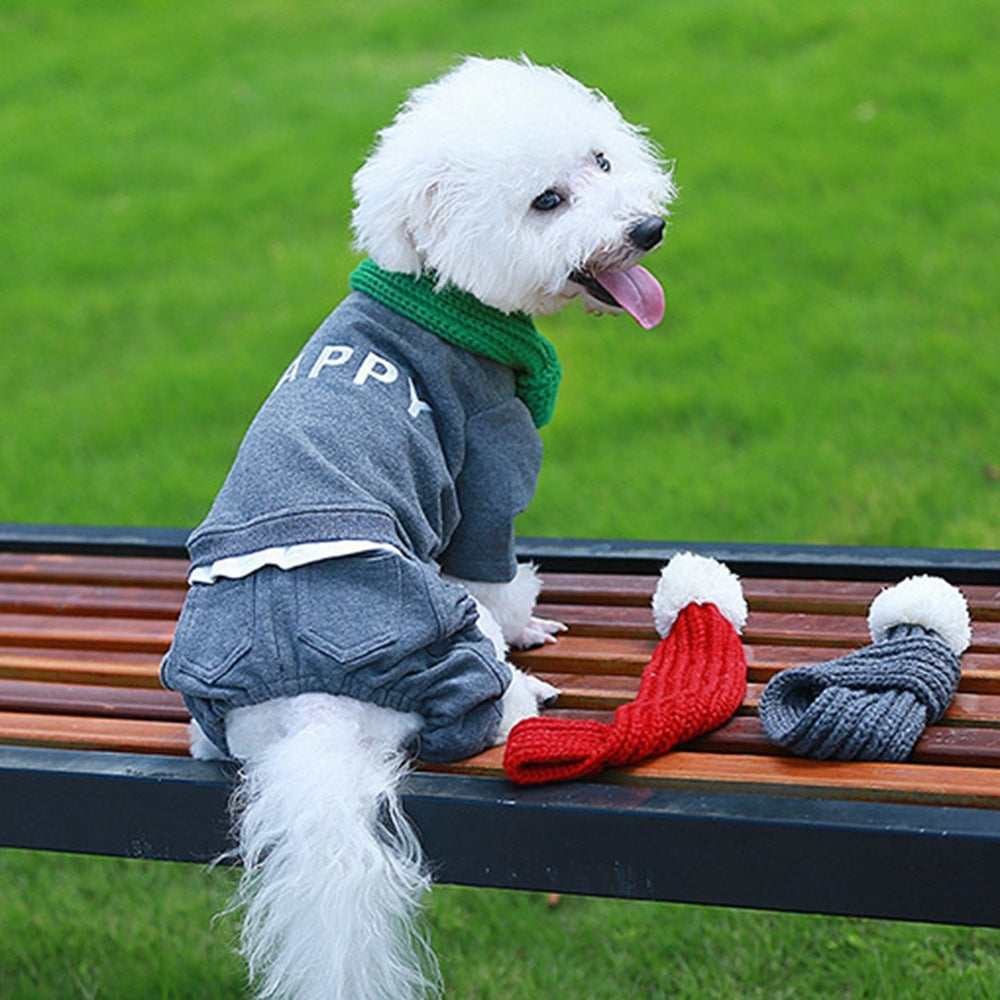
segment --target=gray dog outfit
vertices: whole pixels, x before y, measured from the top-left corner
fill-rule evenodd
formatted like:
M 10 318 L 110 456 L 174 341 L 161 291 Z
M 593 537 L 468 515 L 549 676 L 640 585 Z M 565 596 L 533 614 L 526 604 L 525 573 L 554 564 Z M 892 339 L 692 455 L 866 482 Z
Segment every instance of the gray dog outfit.
M 231 709 L 310 691 L 344 695 L 423 717 L 418 754 L 428 761 L 460 760 L 493 744 L 501 716 L 500 701 L 512 675 L 478 627 L 475 604 L 463 588 L 442 578 L 441 571 L 468 580 L 507 582 L 516 572 L 513 522 L 532 497 L 541 459 L 538 426 L 550 415 L 559 374 L 553 352 L 526 316 L 501 313 L 454 289 L 435 291 L 432 280 L 385 272 L 366 261 L 352 276 L 353 291 L 322 324 L 277 384 L 250 426 L 223 486 L 204 521 L 187 540 L 192 562 L 191 586 L 161 673 L 164 686 L 181 692 L 190 711 L 213 743 L 226 753 L 225 717 Z

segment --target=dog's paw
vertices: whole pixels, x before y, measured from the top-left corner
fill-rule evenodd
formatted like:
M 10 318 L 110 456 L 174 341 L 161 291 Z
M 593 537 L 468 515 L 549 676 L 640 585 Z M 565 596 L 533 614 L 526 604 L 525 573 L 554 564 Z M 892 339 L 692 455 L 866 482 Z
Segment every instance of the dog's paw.
M 552 704 L 557 700 L 561 693 L 559 689 L 535 676 L 530 674 L 524 675 L 526 685 L 528 689 L 534 697 L 538 708 L 540 709 Z
M 512 728 L 521 720 L 536 716 L 541 708 L 555 700 L 559 695 L 559 690 L 551 685 L 516 668 L 512 668 L 512 679 L 502 699 L 502 717 L 495 744 L 499 745 L 505 742 Z
M 561 622 L 553 620 L 535 617 L 531 617 L 517 636 L 512 640 L 511 645 L 520 649 L 526 649 L 557 642 L 556 637 L 559 633 L 567 631 L 567 626 Z

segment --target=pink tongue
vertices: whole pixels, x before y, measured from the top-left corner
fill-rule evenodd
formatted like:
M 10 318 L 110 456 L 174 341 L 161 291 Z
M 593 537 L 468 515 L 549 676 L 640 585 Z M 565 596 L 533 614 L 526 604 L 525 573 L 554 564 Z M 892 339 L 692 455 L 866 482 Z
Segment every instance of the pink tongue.
M 665 309 L 664 291 L 656 279 L 645 267 L 637 265 L 623 271 L 611 271 L 595 274 L 594 277 L 607 292 L 645 329 L 651 329 L 662 321 Z

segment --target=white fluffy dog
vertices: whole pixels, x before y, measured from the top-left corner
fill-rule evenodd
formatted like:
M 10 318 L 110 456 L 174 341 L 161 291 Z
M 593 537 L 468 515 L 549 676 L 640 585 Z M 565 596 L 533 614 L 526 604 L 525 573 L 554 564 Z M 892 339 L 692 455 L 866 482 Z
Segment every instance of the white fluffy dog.
M 557 692 L 506 665 L 506 648 L 552 641 L 559 625 L 531 617 L 540 582 L 530 568 L 521 567 L 511 582 L 494 554 L 496 539 L 462 535 L 473 501 L 478 442 L 454 446 L 444 429 L 454 402 L 433 393 L 434 370 L 420 383 L 387 354 L 321 339 L 317 355 L 302 354 L 281 379 L 269 405 L 288 426 L 257 455 L 249 435 L 234 470 L 280 453 L 320 461 L 295 408 L 280 411 L 283 391 L 340 378 L 344 405 L 382 406 L 386 425 L 420 428 L 418 472 L 412 471 L 406 449 L 395 455 L 390 495 L 334 534 L 320 532 L 316 504 L 295 515 L 301 536 L 263 547 L 248 489 L 235 471 L 212 512 L 219 523 L 227 503 L 238 508 L 228 533 L 211 531 L 211 563 L 196 558 L 207 532 L 192 535 L 193 582 L 172 651 L 164 663 L 164 683 L 217 715 L 195 713 L 193 754 L 229 754 L 244 764 L 234 803 L 243 876 L 235 905 L 244 909 L 243 951 L 260 996 L 396 1000 L 426 995 L 439 989 L 435 961 L 418 928 L 419 903 L 429 881 L 419 845 L 400 807 L 398 788 L 414 754 L 440 760 L 502 741 L 512 726 Z M 456 295 L 464 316 L 497 318 L 502 341 L 516 328 L 526 339 L 513 353 L 543 351 L 528 317 L 557 310 L 578 296 L 593 311 L 627 311 L 646 328 L 663 318 L 663 291 L 638 261 L 661 242 L 666 208 L 674 195 L 671 173 L 638 128 L 626 123 L 610 101 L 564 74 L 525 61 L 473 59 L 412 93 L 354 178 L 356 241 L 377 279 L 397 289 L 401 275 L 424 282 L 431 307 Z M 406 701 L 380 697 L 382 679 L 366 684 L 365 671 L 390 640 L 380 635 L 352 660 L 352 630 L 381 599 L 373 589 L 312 612 L 304 588 L 261 609 L 265 587 L 303 587 L 307 569 L 325 582 L 330 566 L 392 573 L 424 571 L 441 562 L 439 579 L 404 578 L 403 600 L 371 617 L 443 618 L 468 604 L 475 612 L 429 638 L 403 661 L 395 652 L 386 671 L 443 651 L 458 633 L 497 687 L 475 704 L 476 734 L 436 749 L 434 733 L 449 727 Z M 336 651 L 359 669 L 336 691 L 258 684 L 252 697 L 225 687 L 263 641 L 274 658 L 291 657 L 283 631 L 287 603 L 333 625 L 295 625 L 310 650 Z M 539 425 L 551 410 L 553 357 L 545 356 L 537 379 L 518 377 L 518 399 L 498 404 L 505 418 L 491 427 L 482 476 L 499 467 L 524 467 L 519 487 L 490 488 L 489 505 L 522 507 L 533 487 L 537 446 L 523 429 L 528 406 Z M 416 530 L 405 530 L 410 490 L 419 490 L 427 466 L 457 480 L 460 503 L 438 494 L 449 537 L 419 549 Z M 454 350 L 434 368 L 459 365 L 455 395 L 473 394 L 468 365 L 481 365 L 474 377 L 513 386 L 505 355 L 487 362 L 456 359 Z M 337 433 L 380 440 L 383 419 L 350 409 Z M 392 325 L 391 313 L 369 303 L 361 329 L 377 314 Z M 237 609 L 246 599 L 258 610 L 245 627 Z M 311 487 L 288 472 L 290 497 Z M 426 612 L 414 586 L 432 592 Z M 266 488 L 280 491 L 283 477 L 273 473 Z M 462 558 L 437 557 L 445 543 Z M 450 578 L 461 576 L 474 606 Z M 395 535 L 379 533 L 396 518 Z M 359 436 L 350 421 L 367 421 Z M 254 579 L 251 599 L 239 596 Z

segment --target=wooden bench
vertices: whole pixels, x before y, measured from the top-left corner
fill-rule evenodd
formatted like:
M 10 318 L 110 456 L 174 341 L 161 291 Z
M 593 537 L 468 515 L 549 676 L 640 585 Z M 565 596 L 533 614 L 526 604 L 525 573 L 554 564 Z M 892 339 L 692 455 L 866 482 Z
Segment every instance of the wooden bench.
M 679 547 L 720 558 L 742 577 L 751 612 L 744 635 L 750 668 L 748 696 L 741 710 L 725 727 L 665 756 L 585 782 L 518 789 L 503 779 L 499 749 L 453 766 L 422 769 L 409 779 L 405 801 L 441 881 L 550 891 L 1000 926 L 1000 553 L 527 540 L 520 553 L 541 563 L 545 581 L 542 614 L 564 620 L 571 629 L 556 645 L 517 655 L 517 661 L 563 689 L 556 712 L 607 716 L 631 696 L 656 641 L 649 605 L 659 569 Z M 0 525 L 0 845 L 204 862 L 227 847 L 227 801 L 234 765 L 187 758 L 187 715 L 179 697 L 158 687 L 158 665 L 184 597 L 186 566 L 182 531 L 82 529 Z M 938 573 L 963 587 L 973 615 L 973 636 L 958 695 L 942 723 L 927 730 L 910 761 L 902 764 L 819 762 L 788 757 L 765 739 L 754 710 L 764 683 L 782 667 L 832 658 L 867 641 L 865 614 L 879 587 L 915 572 Z

